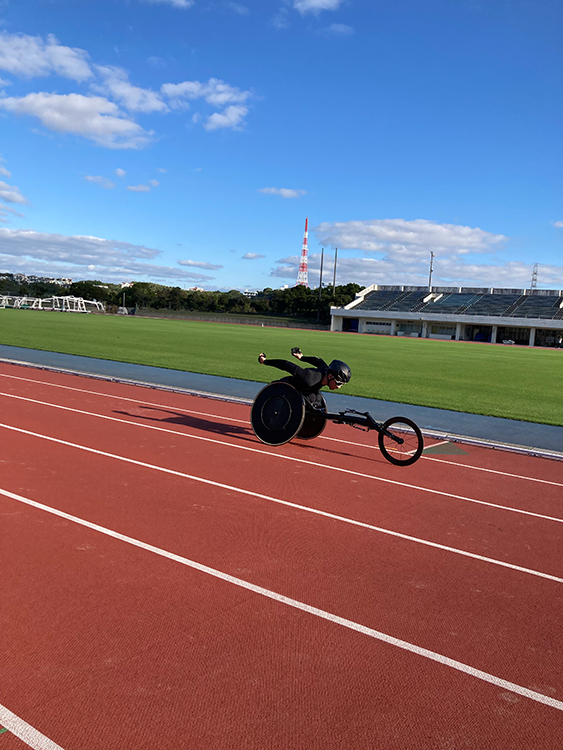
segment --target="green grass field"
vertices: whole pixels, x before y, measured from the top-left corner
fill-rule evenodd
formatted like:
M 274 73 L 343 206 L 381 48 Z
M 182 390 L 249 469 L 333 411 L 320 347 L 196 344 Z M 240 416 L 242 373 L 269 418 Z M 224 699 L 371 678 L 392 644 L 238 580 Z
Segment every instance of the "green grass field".
M 0 311 L 0 343 L 17 346 L 265 382 L 273 379 L 277 371 L 258 365 L 257 356 L 263 350 L 270 357 L 291 359 L 290 348 L 299 345 L 304 353 L 319 356 L 328 361 L 334 358 L 342 359 L 350 365 L 353 375 L 351 383 L 341 391 L 353 395 L 563 426 L 563 350 L 501 346 L 434 340 L 348 334 L 320 331 L 283 329 L 254 326 L 128 317 L 68 314 L 4 309 Z

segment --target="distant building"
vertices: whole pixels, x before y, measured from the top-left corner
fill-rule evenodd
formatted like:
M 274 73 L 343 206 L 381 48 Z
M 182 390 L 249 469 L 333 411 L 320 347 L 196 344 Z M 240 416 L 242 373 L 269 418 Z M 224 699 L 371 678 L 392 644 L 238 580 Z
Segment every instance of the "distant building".
M 9 273 L 0 273 L 0 279 L 7 279 L 16 281 L 18 283 L 28 283 L 32 284 L 39 283 L 53 283 L 66 288 L 72 284 L 72 278 L 56 278 L 43 276 L 29 275 L 18 273 L 13 274 Z

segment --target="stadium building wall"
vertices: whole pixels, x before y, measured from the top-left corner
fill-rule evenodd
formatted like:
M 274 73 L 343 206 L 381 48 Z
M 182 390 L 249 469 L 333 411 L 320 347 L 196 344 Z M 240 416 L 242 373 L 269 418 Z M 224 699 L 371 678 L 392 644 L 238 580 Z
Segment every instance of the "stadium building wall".
M 441 287 L 390 286 L 373 285 L 359 292 L 354 301 L 344 307 L 331 307 L 331 330 L 366 334 L 387 335 L 496 343 L 511 342 L 518 345 L 550 347 L 558 346 L 563 338 L 563 290 L 541 290 Z M 452 311 L 433 312 L 433 304 L 443 309 Z M 508 308 L 499 313 L 505 302 Z

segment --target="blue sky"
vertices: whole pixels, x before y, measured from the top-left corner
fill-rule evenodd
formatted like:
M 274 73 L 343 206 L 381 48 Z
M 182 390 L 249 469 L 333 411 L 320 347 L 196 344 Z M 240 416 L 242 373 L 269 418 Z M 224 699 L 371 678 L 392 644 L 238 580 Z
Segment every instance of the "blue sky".
M 426 284 L 432 250 L 435 285 L 529 287 L 534 262 L 539 264 L 538 287 L 563 289 L 563 10 L 559 0 L 396 0 L 392 3 L 349 0 L 0 0 L 0 271 L 116 281 L 138 280 L 209 289 L 260 289 L 295 284 L 305 219 L 309 217 L 309 281 L 318 286 L 321 247 L 325 249 L 324 281 L 332 281 L 333 249 L 338 248 L 337 283 Z

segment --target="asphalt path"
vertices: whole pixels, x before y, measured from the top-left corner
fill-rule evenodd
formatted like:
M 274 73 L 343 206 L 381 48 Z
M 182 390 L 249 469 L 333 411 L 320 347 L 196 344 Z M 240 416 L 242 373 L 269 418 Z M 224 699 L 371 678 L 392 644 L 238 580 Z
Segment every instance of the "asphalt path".
M 379 400 L 323 392 L 329 411 L 336 412 L 346 409 L 355 409 L 362 412 L 368 411 L 378 420 L 382 421 L 392 416 L 402 416 L 412 418 L 424 431 L 438 433 L 451 438 L 466 438 L 487 443 L 521 447 L 533 450 L 563 454 L 563 427 L 479 415 Z M 251 402 L 265 383 L 242 380 L 92 358 L 4 345 L 0 345 L 0 359 L 12 363 L 20 363 L 98 377 L 134 382 L 206 395 Z

